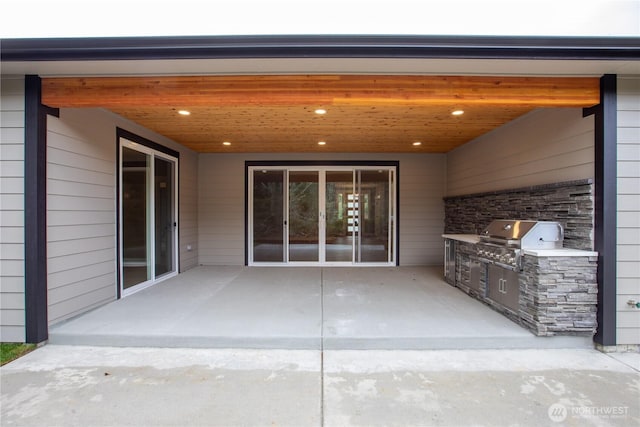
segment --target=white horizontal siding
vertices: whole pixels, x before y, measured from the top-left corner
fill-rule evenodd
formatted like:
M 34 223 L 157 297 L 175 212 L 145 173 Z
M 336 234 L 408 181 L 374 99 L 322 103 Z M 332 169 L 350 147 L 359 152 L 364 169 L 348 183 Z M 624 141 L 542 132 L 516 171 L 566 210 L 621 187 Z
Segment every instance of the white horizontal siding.
M 618 207 L 617 224 L 618 229 L 617 252 L 617 325 L 616 336 L 618 345 L 640 344 L 640 310 L 627 304 L 629 300 L 640 301 L 640 75 L 631 77 L 619 77 L 617 81 L 618 90 L 617 97 L 618 139 L 617 143 L 618 167 L 618 192 L 617 203 Z
M 400 159 L 399 217 L 399 244 L 400 265 L 437 265 L 442 263 L 442 242 L 441 235 L 444 230 L 444 206 L 443 199 L 445 187 L 446 171 L 446 156 L 439 154 L 431 155 L 403 155 Z
M 179 204 L 181 270 L 197 265 L 197 154 L 165 138 L 111 113 L 97 109 L 61 109 L 59 118 L 48 119 L 47 176 L 47 211 L 48 295 L 49 323 L 52 324 L 71 317 L 115 299 L 117 290 L 116 248 L 116 184 L 117 175 L 116 153 L 117 149 L 116 130 L 118 126 L 133 133 L 180 152 L 180 175 Z M 188 244 L 192 246 L 193 251 L 185 251 Z
M 116 294 L 115 259 L 115 175 L 116 171 L 115 154 L 115 128 L 96 125 L 93 132 L 83 131 L 98 115 L 89 111 L 62 110 L 59 118 L 49 118 L 47 142 L 47 181 L 48 301 L 49 322 L 54 323 L 77 314 L 91 307 L 114 299 Z M 95 289 L 94 276 L 109 277 L 102 281 L 99 289 Z M 108 273 L 91 271 L 96 268 L 106 268 Z M 96 240 L 101 243 L 96 247 Z
M 57 288 L 66 286 L 72 284 L 83 283 L 97 277 L 108 274 L 112 275 L 112 284 L 115 279 L 115 275 L 116 271 L 115 264 L 111 259 L 100 263 L 89 264 L 70 270 L 65 270 L 58 272 L 49 273 L 48 278 L 49 292 L 55 291 Z M 115 295 L 115 288 L 112 293 Z
M 400 198 L 399 236 L 400 240 L 400 265 L 424 265 L 441 263 L 441 236 L 444 225 L 444 208 L 442 199 L 445 185 L 445 155 L 381 154 L 326 154 L 320 158 L 311 154 L 246 154 L 200 154 L 198 185 L 199 263 L 207 265 L 240 265 L 244 263 L 245 240 L 245 189 L 244 185 L 245 161 L 320 160 L 324 161 L 351 160 L 355 161 L 372 160 L 399 160 Z
M 24 125 L 25 115 L 23 110 L 18 111 L 4 110 L 4 109 L 0 111 L 0 120 L 4 127 L 17 128 Z M 2 106 L 6 109 L 7 107 Z
M 240 155 L 219 155 L 201 154 L 199 158 L 198 197 L 199 263 L 206 265 L 242 265 L 244 261 L 244 219 L 245 215 L 244 206 L 244 158 Z
M 198 159 L 196 153 L 191 153 L 188 155 L 182 155 L 180 159 L 180 172 L 179 212 L 180 226 L 179 230 L 180 256 L 180 270 L 185 271 L 198 265 Z
M 594 124 L 593 117 L 582 118 L 582 109 L 540 109 L 532 112 L 476 139 L 454 150 L 447 154 L 447 195 L 452 196 L 524 187 L 543 184 L 589 178 L 594 177 Z
M 24 103 L 24 76 L 3 77 L 0 81 L 0 340 L 8 342 L 24 342 L 25 338 L 24 266 Z
M 113 300 L 113 295 L 112 286 L 104 286 L 97 290 L 81 294 L 75 293 L 73 297 L 65 301 L 53 303 L 49 302 L 49 318 L 62 319 L 69 318 L 87 311 Z M 86 289 L 89 283 L 85 283 L 82 288 Z

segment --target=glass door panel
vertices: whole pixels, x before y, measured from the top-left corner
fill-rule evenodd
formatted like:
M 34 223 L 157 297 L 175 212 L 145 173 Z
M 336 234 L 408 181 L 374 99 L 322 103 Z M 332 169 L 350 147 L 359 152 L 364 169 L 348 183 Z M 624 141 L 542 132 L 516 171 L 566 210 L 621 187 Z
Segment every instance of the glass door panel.
M 175 179 L 174 162 L 169 161 L 155 156 L 154 163 L 154 172 L 155 236 L 155 275 L 156 277 L 175 271 L 175 265 L 174 253 L 175 243 L 175 235 L 176 219 L 174 215 L 174 208 L 175 204 L 174 197 L 175 192 L 174 185 Z
M 151 252 L 149 234 L 150 236 L 149 195 L 148 189 L 151 166 L 151 156 L 147 154 L 123 147 L 122 152 L 122 249 L 122 275 L 123 289 L 127 289 L 133 286 L 151 280 Z
M 254 170 L 253 175 L 253 225 L 253 252 L 252 257 L 254 262 L 284 262 L 285 258 L 284 233 L 284 184 L 285 170 Z
M 389 230 L 390 216 L 389 208 L 390 204 L 390 170 L 358 170 L 357 175 L 357 211 L 356 218 L 358 227 L 357 232 L 358 237 L 357 248 L 357 261 L 365 263 L 380 262 L 390 262 L 389 254 L 390 242 Z
M 288 218 L 288 237 L 289 261 L 298 261 L 315 262 L 319 261 L 319 171 L 289 171 Z
M 352 262 L 353 258 L 353 194 L 353 171 L 326 171 L 325 210 L 326 214 L 325 239 L 325 260 L 328 262 Z
M 395 169 L 387 167 L 380 168 L 367 166 L 359 168 L 351 167 L 285 168 L 278 169 L 267 167 L 262 170 L 259 166 L 249 168 L 249 222 L 248 227 L 249 263 L 301 263 L 331 264 L 395 264 L 394 239 Z
M 120 272 L 121 296 L 129 295 L 154 284 L 159 280 L 176 275 L 178 270 L 177 221 L 177 176 L 178 164 L 177 159 L 136 143 L 121 139 L 120 186 L 120 212 L 119 221 L 121 237 L 120 252 L 121 268 Z

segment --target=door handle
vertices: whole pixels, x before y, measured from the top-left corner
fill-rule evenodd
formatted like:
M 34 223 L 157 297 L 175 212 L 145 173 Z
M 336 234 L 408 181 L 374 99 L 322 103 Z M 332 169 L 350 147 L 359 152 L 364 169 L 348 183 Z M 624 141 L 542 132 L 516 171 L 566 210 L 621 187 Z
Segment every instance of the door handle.
M 502 290 L 505 295 L 506 293 L 506 287 L 507 283 L 505 279 L 501 279 L 503 280 L 502 286 Z
M 505 294 L 507 293 L 506 284 L 507 286 L 507 280 L 505 279 L 500 279 L 499 282 L 499 292 Z

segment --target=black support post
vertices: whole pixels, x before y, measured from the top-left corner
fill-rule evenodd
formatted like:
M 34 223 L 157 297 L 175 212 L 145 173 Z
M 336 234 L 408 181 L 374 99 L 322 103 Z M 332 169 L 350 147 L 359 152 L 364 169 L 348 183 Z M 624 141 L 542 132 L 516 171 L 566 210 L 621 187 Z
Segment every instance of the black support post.
M 598 282 L 598 301 L 597 316 L 598 328 L 594 339 L 596 343 L 605 346 L 613 346 L 617 344 L 616 337 L 616 296 L 617 226 L 616 218 L 617 214 L 617 75 L 605 75 L 601 78 L 600 87 L 600 104 L 596 110 L 595 119 L 595 231 L 594 240 L 595 250 L 599 253 L 597 278 Z
M 47 255 L 46 212 L 46 116 L 48 110 L 41 103 L 41 79 L 34 75 L 26 75 L 25 80 L 25 151 L 24 168 L 25 242 L 25 316 L 26 343 L 39 343 L 48 340 L 47 287 Z

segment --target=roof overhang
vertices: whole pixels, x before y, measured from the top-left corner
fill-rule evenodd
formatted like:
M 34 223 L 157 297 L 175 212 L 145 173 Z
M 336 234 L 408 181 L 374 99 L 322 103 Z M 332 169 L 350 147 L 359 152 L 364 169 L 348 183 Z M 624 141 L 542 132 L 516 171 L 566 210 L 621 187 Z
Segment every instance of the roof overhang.
M 432 83 L 446 76 L 469 76 L 466 85 L 476 76 L 489 76 L 505 88 L 510 77 L 550 77 L 550 88 L 527 108 L 547 107 L 541 99 L 557 97 L 560 78 L 599 77 L 605 74 L 640 74 L 640 38 L 606 37 L 400 36 L 361 36 L 244 36 L 24 39 L 3 39 L 0 51 L 3 74 L 36 74 L 44 78 L 76 77 L 80 88 L 87 89 L 88 77 L 118 78 L 151 76 L 154 80 L 163 81 L 163 76 L 255 76 L 284 75 L 295 76 L 350 75 L 364 77 L 368 75 L 399 76 L 407 82 L 411 76 L 439 76 Z M 405 151 L 411 141 L 430 139 L 433 145 L 423 144 L 422 150 L 444 152 L 527 111 L 505 111 L 506 104 L 482 108 L 478 120 L 484 126 L 472 135 L 460 135 L 457 142 L 446 141 L 453 131 L 444 126 L 437 137 L 430 132 L 447 112 L 468 97 L 458 90 L 442 111 L 429 110 L 432 96 L 419 97 L 420 110 L 406 101 L 406 93 L 396 89 L 382 101 L 369 99 L 370 107 L 385 109 L 376 111 L 384 123 L 399 123 L 410 107 L 421 117 L 429 117 L 433 122 L 414 120 L 423 124 L 416 134 L 407 135 L 406 126 L 387 127 L 388 140 L 375 141 L 383 131 L 376 126 L 374 134 L 364 138 L 360 130 L 372 128 L 366 120 L 372 113 L 364 111 L 361 106 L 339 106 L 340 117 L 351 125 L 335 123 L 320 129 L 307 141 L 308 147 L 297 147 L 293 151 L 314 151 L 317 138 L 345 141 L 350 137 L 370 140 L 371 144 L 342 146 L 341 151 Z M 299 116 L 316 103 L 336 107 L 334 97 L 331 102 L 305 99 L 308 105 L 287 104 L 285 112 L 280 106 L 260 105 L 259 112 L 251 105 L 206 106 L 195 114 L 201 120 L 195 128 L 183 129 L 174 136 L 170 129 L 180 130 L 182 125 L 171 116 L 173 107 L 166 105 L 167 111 L 159 111 L 156 97 L 144 105 L 108 105 L 95 102 L 81 105 L 106 108 L 189 146 L 189 142 L 180 138 L 207 128 L 206 139 L 219 142 L 227 138 L 244 141 L 246 146 L 235 144 L 233 149 L 243 151 L 266 150 L 264 140 L 253 141 L 253 147 L 246 135 L 249 123 L 261 123 L 260 117 L 294 117 L 293 123 L 303 123 Z M 269 148 L 276 151 L 291 151 L 294 144 L 278 134 L 265 134 L 266 124 L 259 127 L 270 141 L 283 140 L 281 145 Z M 222 123 L 220 117 L 231 118 L 230 128 L 218 135 L 203 124 Z M 194 139 L 191 143 L 193 149 L 200 151 L 221 150 L 213 143 L 202 144 Z M 91 84 L 90 92 L 111 84 L 106 80 Z M 299 134 L 288 132 L 300 140 L 314 128 L 306 126 Z M 127 95 L 137 86 L 137 80 L 124 85 Z M 75 105 L 49 99 L 52 107 Z M 284 122 L 274 127 L 274 132 L 292 128 Z M 531 81 L 527 80 L 520 91 L 531 92 Z M 350 127 L 351 134 L 338 134 L 334 130 Z M 284 91 L 287 97 L 300 88 L 289 87 Z M 180 108 L 199 108 L 194 104 L 182 103 Z M 420 84 L 410 90 L 416 93 L 420 91 Z M 577 106 L 592 106 L 592 101 Z M 254 138 L 262 132 L 251 132 Z M 473 106 L 464 105 L 472 113 Z M 169 130 L 159 124 L 171 125 Z M 194 93 L 195 87 L 186 92 Z
M 574 75 L 633 74 L 640 73 L 640 38 L 630 37 L 515 37 L 493 36 L 382 36 L 353 35 L 349 36 L 228 36 L 78 38 L 32 39 L 1 39 L 0 56 L 3 74 L 31 73 L 46 76 L 79 75 L 238 74 L 364 73 L 379 74 L 552 75 Z

